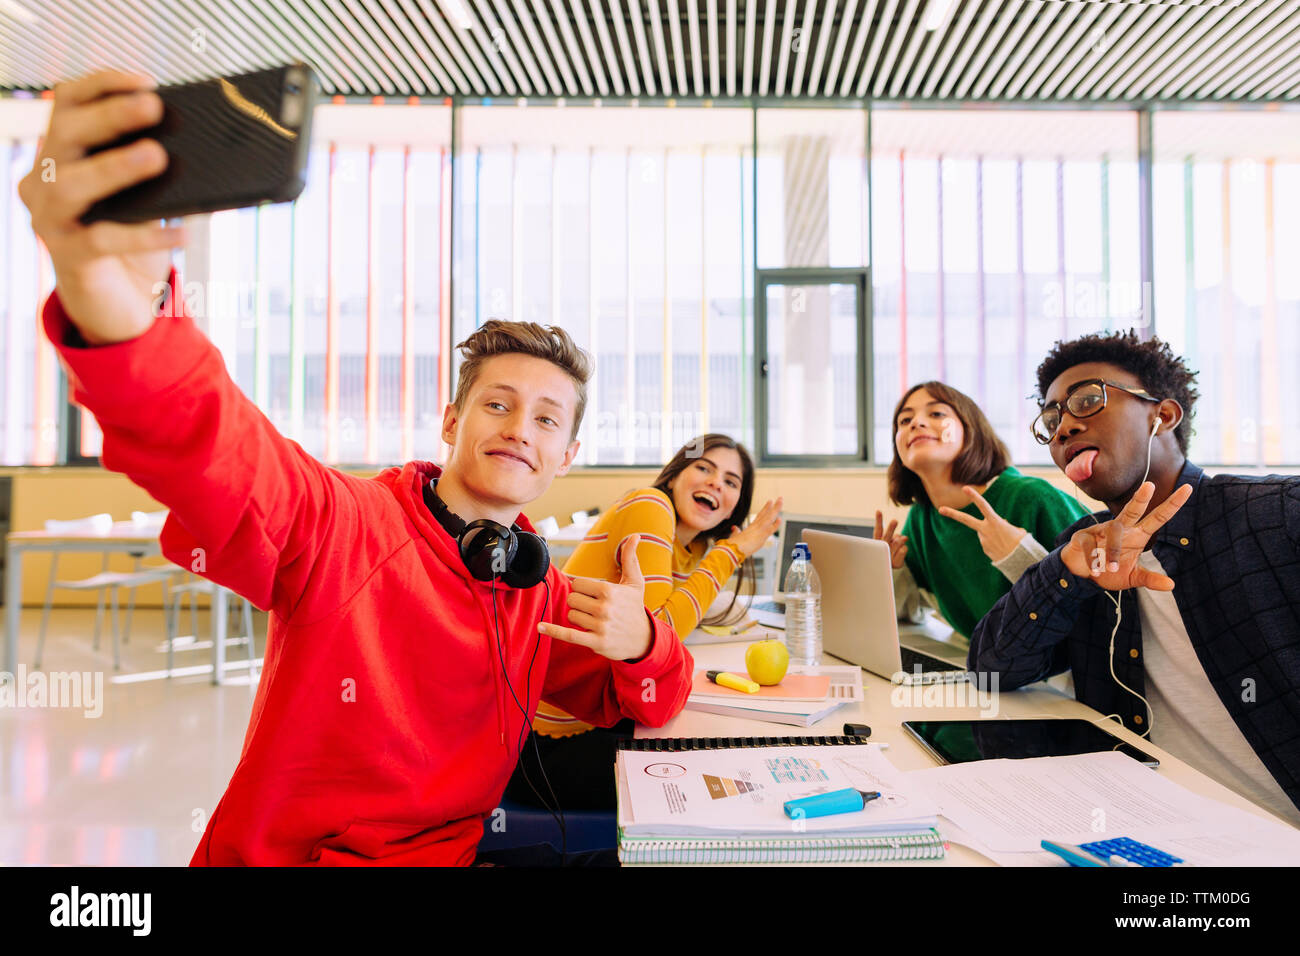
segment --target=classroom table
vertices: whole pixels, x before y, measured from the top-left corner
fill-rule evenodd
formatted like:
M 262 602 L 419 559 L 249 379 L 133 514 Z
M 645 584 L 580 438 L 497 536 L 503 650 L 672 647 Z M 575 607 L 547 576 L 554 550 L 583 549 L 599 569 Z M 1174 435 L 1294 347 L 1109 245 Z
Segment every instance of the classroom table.
M 4 672 L 11 675 L 16 672 L 19 625 L 21 607 L 22 557 L 26 552 L 81 553 L 125 553 L 138 557 L 160 555 L 159 525 L 140 525 L 131 521 L 117 521 L 106 533 L 80 532 L 74 533 L 52 532 L 42 530 L 11 532 L 6 536 L 7 547 L 4 658 Z M 211 629 L 212 633 L 212 684 L 220 685 L 225 667 L 225 636 L 227 628 L 227 590 L 219 585 L 212 597 Z
M 544 536 L 552 562 L 557 566 L 562 566 L 577 548 L 593 525 L 589 524 L 570 524 L 549 535 Z
M 905 771 L 928 769 L 938 764 L 901 726 L 904 720 L 976 719 L 982 716 L 978 705 L 950 706 L 925 705 L 925 696 L 904 698 L 889 681 L 863 670 L 865 701 L 844 706 L 810 728 L 806 728 L 686 710 L 660 728 L 636 727 L 636 737 L 808 736 L 841 735 L 845 722 L 864 723 L 872 727 L 871 742 L 889 744 L 885 754 L 898 769 Z M 1277 823 L 1276 817 L 1111 720 L 1102 725 L 1104 729 L 1158 757 L 1160 765 L 1155 772 L 1204 797 L 1227 803 Z M 998 694 L 998 717 L 1021 718 L 1038 717 L 1100 719 L 1102 715 L 1042 681 L 1024 689 Z M 750 641 L 719 644 L 692 645 L 687 641 L 697 667 L 744 672 L 744 653 Z M 976 851 L 952 842 L 944 860 L 888 864 L 912 866 L 988 866 L 997 864 Z M 824 664 L 841 665 L 846 663 L 824 654 Z M 915 688 L 913 695 L 924 695 L 926 688 Z M 948 696 L 947 701 L 963 701 L 960 697 Z M 932 693 L 943 695 L 941 684 Z M 929 699 L 936 702 L 945 699 L 938 696 Z

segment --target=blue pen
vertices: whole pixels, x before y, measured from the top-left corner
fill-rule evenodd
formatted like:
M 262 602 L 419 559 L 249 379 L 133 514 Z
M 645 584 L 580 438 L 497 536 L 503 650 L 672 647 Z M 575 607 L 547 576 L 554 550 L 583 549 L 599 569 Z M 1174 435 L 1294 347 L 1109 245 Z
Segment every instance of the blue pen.
M 852 788 L 848 788 L 787 801 L 783 805 L 785 814 L 793 819 L 809 818 L 861 811 L 868 802 L 879 798 L 882 793 L 875 791 L 862 791 Z

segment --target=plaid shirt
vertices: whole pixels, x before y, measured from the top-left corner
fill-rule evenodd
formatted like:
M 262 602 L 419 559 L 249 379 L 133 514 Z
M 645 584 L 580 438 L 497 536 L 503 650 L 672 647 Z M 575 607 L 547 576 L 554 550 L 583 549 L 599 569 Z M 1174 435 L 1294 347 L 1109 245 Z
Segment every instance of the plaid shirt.
M 1149 547 L 1176 585 L 1173 594 L 1192 645 L 1213 688 L 1243 735 L 1292 802 L 1300 807 L 1300 477 L 1208 476 L 1188 461 L 1175 485 L 1192 484 L 1193 496 L 1151 539 Z M 967 664 L 972 671 L 998 673 L 1000 689 L 1011 690 L 1071 669 L 1078 700 L 1106 715 L 1119 714 L 1126 728 L 1142 734 L 1149 720 L 1144 704 L 1113 681 L 1106 657 L 1116 616 L 1113 603 L 1093 581 L 1070 573 L 1061 560 L 1061 548 L 1077 531 L 1093 522 L 1089 516 L 1061 532 L 1055 550 L 1027 572 L 975 627 Z M 1121 591 L 1122 618 L 1115 640 L 1114 672 L 1121 682 L 1145 696 L 1140 617 L 1134 590 Z M 1093 516 L 1101 522 L 1113 517 L 1105 510 Z

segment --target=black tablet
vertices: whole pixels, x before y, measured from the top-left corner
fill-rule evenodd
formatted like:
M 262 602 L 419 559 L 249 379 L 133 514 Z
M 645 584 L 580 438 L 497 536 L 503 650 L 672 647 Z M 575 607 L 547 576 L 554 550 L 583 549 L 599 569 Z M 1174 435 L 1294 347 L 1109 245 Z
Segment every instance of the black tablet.
M 1063 756 L 1111 750 L 1119 751 L 1153 768 L 1159 766 L 1158 759 L 1142 750 L 1121 740 L 1093 722 L 1081 719 L 997 719 L 983 720 L 906 721 L 902 725 L 932 755 L 942 763 L 949 764 L 988 759 Z

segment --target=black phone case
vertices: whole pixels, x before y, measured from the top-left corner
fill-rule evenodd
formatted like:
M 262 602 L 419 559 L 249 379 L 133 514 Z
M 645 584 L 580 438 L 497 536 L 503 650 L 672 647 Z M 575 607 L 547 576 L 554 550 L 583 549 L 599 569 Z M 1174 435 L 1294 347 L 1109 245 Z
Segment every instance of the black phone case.
M 157 91 L 164 101 L 164 117 L 157 126 L 133 132 L 92 151 L 99 152 L 149 137 L 158 140 L 169 154 L 169 167 L 160 175 L 96 202 L 80 217 L 83 224 L 103 220 L 138 222 L 295 199 L 303 190 L 317 84 L 311 69 L 300 63 L 241 75 L 161 88 Z M 281 125 L 281 110 L 289 70 L 301 70 L 304 101 L 301 125 L 295 129 Z

